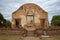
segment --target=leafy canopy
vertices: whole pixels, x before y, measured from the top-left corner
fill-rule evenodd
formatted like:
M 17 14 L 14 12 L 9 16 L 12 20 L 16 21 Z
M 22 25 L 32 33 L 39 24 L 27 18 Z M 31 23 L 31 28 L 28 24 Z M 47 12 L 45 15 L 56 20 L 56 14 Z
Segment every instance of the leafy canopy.
M 53 17 L 51 21 L 51 25 L 54 26 L 60 26 L 60 15 L 57 15 L 53 16 Z
M 0 13 L 0 27 L 8 27 L 9 26 L 10 27 L 11 26 L 11 22 L 8 20 L 4 19 L 3 15 Z

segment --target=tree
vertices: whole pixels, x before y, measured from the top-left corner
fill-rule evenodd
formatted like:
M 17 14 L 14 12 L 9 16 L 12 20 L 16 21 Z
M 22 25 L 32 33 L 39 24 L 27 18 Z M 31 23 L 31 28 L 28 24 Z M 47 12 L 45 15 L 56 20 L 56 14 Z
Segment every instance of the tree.
M 5 26 L 7 27 L 11 27 L 11 22 L 8 20 L 6 20 Z
M 4 25 L 3 24 L 3 22 L 4 18 L 2 14 L 0 12 L 0 26 Z
M 3 15 L 0 13 L 0 27 L 10 27 L 11 26 L 11 22 L 8 20 L 4 19 Z
M 51 21 L 51 25 L 54 26 L 60 26 L 60 15 L 57 15 L 53 16 L 53 17 Z

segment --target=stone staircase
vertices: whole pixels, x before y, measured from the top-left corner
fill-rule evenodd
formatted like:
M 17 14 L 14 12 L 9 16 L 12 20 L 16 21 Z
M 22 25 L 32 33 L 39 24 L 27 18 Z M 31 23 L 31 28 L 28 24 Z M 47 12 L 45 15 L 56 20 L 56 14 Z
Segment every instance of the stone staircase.
M 33 31 L 28 31 L 27 36 L 30 36 L 28 37 L 33 36 L 35 35 Z
M 26 37 L 22 40 L 42 40 L 40 38 L 36 37 Z

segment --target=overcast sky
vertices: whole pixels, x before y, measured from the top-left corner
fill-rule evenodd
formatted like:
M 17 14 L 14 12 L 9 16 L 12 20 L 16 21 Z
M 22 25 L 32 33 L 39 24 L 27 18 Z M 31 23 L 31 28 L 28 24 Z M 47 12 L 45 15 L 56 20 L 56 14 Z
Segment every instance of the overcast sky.
M 60 15 L 60 0 L 0 0 L 0 11 L 3 15 L 5 19 L 7 19 L 11 21 L 12 19 L 12 12 L 14 12 L 16 10 L 22 5 L 26 3 L 33 3 L 38 5 L 43 9 L 48 12 L 48 18 L 50 22 L 51 20 L 53 15 Z

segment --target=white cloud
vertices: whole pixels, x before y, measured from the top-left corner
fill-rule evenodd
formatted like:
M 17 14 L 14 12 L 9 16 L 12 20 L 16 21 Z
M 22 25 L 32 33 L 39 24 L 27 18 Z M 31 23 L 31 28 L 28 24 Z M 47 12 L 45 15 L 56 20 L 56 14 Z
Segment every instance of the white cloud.
M 40 3 L 47 1 L 45 0 L 41 1 L 43 0 L 26 0 L 26 2 L 34 2 L 32 3 L 37 2 L 35 3 L 40 2 L 42 2 Z
M 45 6 L 54 4 L 55 3 L 59 1 L 57 0 L 49 0 L 44 3 Z

